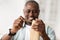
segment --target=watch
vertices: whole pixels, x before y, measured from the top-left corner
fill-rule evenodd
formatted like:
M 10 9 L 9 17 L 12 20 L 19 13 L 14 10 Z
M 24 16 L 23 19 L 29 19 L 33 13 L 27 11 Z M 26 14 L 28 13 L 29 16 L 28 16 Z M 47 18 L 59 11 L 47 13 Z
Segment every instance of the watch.
M 17 33 L 11 33 L 11 29 L 9 29 L 9 34 L 7 35 L 12 36 L 13 36 Z

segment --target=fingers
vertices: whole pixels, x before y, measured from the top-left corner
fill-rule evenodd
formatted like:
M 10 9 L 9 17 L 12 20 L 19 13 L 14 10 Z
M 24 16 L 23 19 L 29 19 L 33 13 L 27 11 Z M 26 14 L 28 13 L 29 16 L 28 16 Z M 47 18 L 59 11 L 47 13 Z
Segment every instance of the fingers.
M 21 15 L 18 19 L 25 20 Z
M 36 30 L 37 32 L 38 30 L 38 24 L 35 19 L 34 21 L 33 19 L 32 24 L 32 29 Z
M 13 26 L 13 27 L 18 28 L 22 27 L 23 26 L 24 18 L 21 16 L 15 20 Z
M 36 26 L 32 26 L 32 30 L 33 29 L 37 31 L 38 31 L 38 26 L 34 25 Z
M 32 28 L 37 31 L 38 31 L 44 27 L 41 26 L 45 26 L 42 20 L 40 19 L 35 19 L 37 20 L 33 20 L 32 24 Z

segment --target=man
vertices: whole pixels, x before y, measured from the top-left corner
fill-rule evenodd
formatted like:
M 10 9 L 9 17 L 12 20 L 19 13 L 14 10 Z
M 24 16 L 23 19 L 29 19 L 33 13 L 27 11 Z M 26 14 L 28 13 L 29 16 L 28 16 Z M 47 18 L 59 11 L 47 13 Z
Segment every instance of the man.
M 39 13 L 41 11 L 39 10 L 39 4 L 36 1 L 28 1 L 26 2 L 23 12 L 24 12 L 24 16 L 25 16 L 24 18 L 21 16 L 15 20 L 12 29 L 10 29 L 8 34 L 6 34 L 2 37 L 2 40 L 30 40 L 29 38 L 31 37 L 29 37 L 30 34 L 29 34 L 29 28 L 32 27 L 32 29 L 34 29 L 35 31 L 39 31 L 40 34 L 40 40 L 57 40 L 55 39 L 55 34 L 54 31 L 50 27 L 46 27 L 44 23 L 41 19 L 38 19 Z M 36 22 L 32 25 L 32 21 L 34 20 Z M 35 24 L 35 23 L 37 23 Z M 25 24 L 23 25 L 23 24 Z M 36 24 L 37 24 L 37 25 Z

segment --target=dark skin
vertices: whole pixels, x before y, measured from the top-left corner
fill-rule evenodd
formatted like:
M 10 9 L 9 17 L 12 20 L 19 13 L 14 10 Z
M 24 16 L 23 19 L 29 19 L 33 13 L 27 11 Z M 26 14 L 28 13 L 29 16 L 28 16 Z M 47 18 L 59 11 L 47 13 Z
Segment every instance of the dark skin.
M 27 18 L 27 20 L 31 17 L 36 21 L 37 25 L 36 24 L 32 25 L 31 25 L 33 29 L 40 32 L 40 36 L 42 36 L 44 40 L 50 40 L 50 39 L 46 33 L 45 30 L 45 26 L 44 22 L 40 19 L 38 19 L 39 14 L 40 10 L 38 9 L 37 9 L 36 5 L 35 5 L 32 3 L 28 3 L 26 7 L 25 5 L 24 12 L 25 18 Z
M 33 3 L 28 3 L 24 8 L 24 10 L 23 10 L 25 18 L 24 18 L 21 16 L 16 19 L 13 24 L 13 26 L 11 30 L 11 33 L 16 33 L 19 29 L 23 28 L 22 27 L 23 22 L 26 22 L 27 19 L 28 22 L 27 24 L 33 27 L 31 28 L 35 30 L 35 31 L 39 31 L 40 32 L 40 36 L 44 37 L 43 38 L 43 40 L 50 40 L 50 39 L 46 33 L 45 29 L 45 25 L 43 21 L 40 19 L 38 19 L 39 14 L 40 10 L 36 7 L 38 6 Z M 2 40 L 11 40 L 12 36 L 10 36 L 6 34 L 6 36 L 4 36 L 3 35 Z M 31 20 L 28 18 L 34 18 L 32 19 L 36 22 L 34 23 L 32 24 L 34 25 L 28 24 L 29 23 L 30 23 Z M 29 20 L 30 21 L 28 21 L 28 20 Z M 36 26 L 36 24 L 37 24 L 37 25 Z

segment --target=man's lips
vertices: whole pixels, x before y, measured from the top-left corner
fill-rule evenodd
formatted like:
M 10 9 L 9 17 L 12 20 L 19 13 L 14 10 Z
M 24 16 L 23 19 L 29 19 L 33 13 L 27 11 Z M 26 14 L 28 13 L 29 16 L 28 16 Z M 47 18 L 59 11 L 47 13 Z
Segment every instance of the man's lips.
M 28 20 L 30 21 L 34 20 L 31 16 Z
M 31 25 L 32 21 L 33 20 L 35 20 L 31 17 L 30 16 L 28 20 L 26 20 L 26 24 L 27 24 Z

